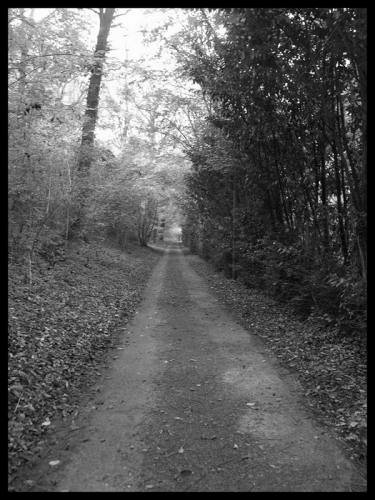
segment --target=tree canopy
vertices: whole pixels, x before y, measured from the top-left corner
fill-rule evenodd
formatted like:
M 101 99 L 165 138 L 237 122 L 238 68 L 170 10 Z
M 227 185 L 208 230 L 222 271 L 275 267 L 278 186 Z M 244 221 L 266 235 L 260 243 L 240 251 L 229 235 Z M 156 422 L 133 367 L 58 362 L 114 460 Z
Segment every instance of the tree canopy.
M 363 310 L 363 297 L 367 271 L 367 113 L 366 8 L 154 9 L 144 11 L 144 17 L 162 14 L 155 26 L 144 29 L 142 43 L 150 48 L 150 56 L 138 55 L 126 41 L 120 58 L 114 55 L 112 31 L 126 28 L 115 18 L 126 19 L 132 12 L 110 9 L 52 9 L 38 21 L 33 9 L 9 8 L 9 202 L 11 255 L 32 263 L 34 251 L 53 235 L 68 241 L 84 207 L 85 222 L 78 235 L 110 235 L 124 245 L 130 236 L 146 244 L 158 222 L 168 214 L 169 224 L 183 223 L 185 244 L 224 267 L 232 277 L 241 276 L 250 285 L 264 286 L 269 291 L 292 302 L 308 315 L 317 308 L 348 321 L 348 311 Z M 328 293 L 337 296 L 336 307 L 326 305 Z
M 223 260 L 223 252 L 231 255 L 231 276 L 242 274 L 249 284 L 263 285 L 276 295 L 295 302 L 299 309 L 308 313 L 318 306 L 330 314 L 335 308 L 331 300 L 327 306 L 327 294 L 336 288 L 337 300 L 344 321 L 349 321 L 346 309 L 361 307 L 356 301 L 362 295 L 367 272 L 366 223 L 367 162 L 366 157 L 367 126 L 366 121 L 366 10 L 358 8 L 254 9 L 228 9 L 200 14 L 206 37 L 189 40 L 185 32 L 179 34 L 192 51 L 180 57 L 185 73 L 200 85 L 211 106 L 204 126 L 187 152 L 194 166 L 187 178 L 188 196 L 186 203 L 185 239 L 201 253 L 217 261 Z

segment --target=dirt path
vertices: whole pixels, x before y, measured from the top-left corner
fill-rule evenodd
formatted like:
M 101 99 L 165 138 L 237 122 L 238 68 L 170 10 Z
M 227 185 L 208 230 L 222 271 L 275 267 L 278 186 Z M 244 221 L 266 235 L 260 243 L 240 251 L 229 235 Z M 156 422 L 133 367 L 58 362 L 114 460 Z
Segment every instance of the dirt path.
M 87 425 L 79 431 L 73 448 L 60 457 L 60 465 L 51 468 L 49 476 L 55 491 L 332 491 L 364 491 L 365 484 L 352 465 L 344 456 L 337 443 L 313 422 L 301 405 L 298 387 L 292 378 L 267 357 L 260 343 L 234 321 L 213 296 L 204 281 L 189 267 L 188 260 L 180 251 L 171 251 L 162 257 L 151 278 L 142 307 L 126 331 L 118 351 L 120 355 L 106 375 L 104 386 L 96 401 L 91 403 Z

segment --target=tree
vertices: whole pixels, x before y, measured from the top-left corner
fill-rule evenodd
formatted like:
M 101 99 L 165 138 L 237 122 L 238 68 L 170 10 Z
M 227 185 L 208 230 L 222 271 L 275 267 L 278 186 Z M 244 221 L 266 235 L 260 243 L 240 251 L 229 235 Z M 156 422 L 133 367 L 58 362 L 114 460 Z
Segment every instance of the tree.
M 141 203 L 139 208 L 138 221 L 138 236 L 139 242 L 141 246 L 146 246 L 151 237 L 154 228 L 157 221 L 157 200 L 149 194 Z
M 208 119 L 212 126 L 201 132 L 188 152 L 194 166 L 188 178 L 188 190 L 191 202 L 186 204 L 187 211 L 185 234 L 191 238 L 196 227 L 201 254 L 219 260 L 232 236 L 232 271 L 236 265 L 242 267 L 242 275 L 249 279 L 256 274 L 255 261 L 264 284 L 277 295 L 293 299 L 308 311 L 313 306 L 326 307 L 325 293 L 333 287 L 326 281 L 331 274 L 345 275 L 347 280 L 365 280 L 366 264 L 365 236 L 362 229 L 366 227 L 365 195 L 361 187 L 365 185 L 366 111 L 365 64 L 364 60 L 366 31 L 364 9 L 320 9 L 234 9 L 222 11 L 219 16 L 201 17 L 207 33 L 194 40 L 186 30 L 176 35 L 175 45 L 178 50 L 178 40 L 184 40 L 184 51 L 179 53 L 182 67 L 200 86 L 211 103 Z M 326 283 L 319 289 L 319 279 Z M 214 128 L 222 135 L 215 137 Z
M 64 87 L 71 81 L 81 76 L 84 71 L 88 53 L 79 36 L 86 33 L 87 25 L 76 11 L 57 9 L 38 21 L 34 19 L 32 9 L 9 9 L 9 125 L 8 129 L 9 187 L 9 241 L 11 259 L 27 258 L 29 282 L 32 261 L 36 250 L 53 234 L 65 234 L 65 222 L 70 203 L 70 190 L 75 152 L 75 143 L 79 136 L 80 119 L 77 110 L 63 102 Z
M 77 201 L 78 205 L 77 210 L 77 216 L 71 225 L 71 229 L 76 231 L 82 224 L 82 219 L 84 216 L 85 202 L 88 195 L 88 179 L 90 168 L 92 161 L 92 153 L 94 141 L 95 128 L 97 120 L 101 81 L 107 48 L 107 41 L 115 10 L 114 8 L 108 8 L 104 9 L 100 8 L 98 13 L 100 22 L 93 62 L 90 69 L 91 73 L 87 94 L 86 108 L 85 113 L 82 131 L 82 138 L 79 153 L 77 173 Z

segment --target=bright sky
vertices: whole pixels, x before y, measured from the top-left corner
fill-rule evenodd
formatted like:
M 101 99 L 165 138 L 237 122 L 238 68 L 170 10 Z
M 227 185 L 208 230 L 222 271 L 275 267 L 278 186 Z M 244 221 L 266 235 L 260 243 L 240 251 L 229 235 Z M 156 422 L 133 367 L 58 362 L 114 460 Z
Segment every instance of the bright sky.
M 150 48 L 143 43 L 142 30 L 148 31 L 164 23 L 167 16 L 158 9 L 146 9 L 142 8 L 122 9 L 116 9 L 115 15 L 122 15 L 114 20 L 109 37 L 109 42 L 112 48 L 111 55 L 123 61 L 125 57 L 125 51 L 128 47 L 130 57 L 134 59 L 140 58 L 148 55 Z M 91 38 L 90 42 L 93 48 L 96 41 L 99 20 L 98 15 L 89 9 L 84 9 L 85 14 L 89 23 L 92 24 Z M 35 20 L 39 21 L 55 9 L 43 8 L 35 8 L 33 13 Z M 176 26 L 178 26 L 178 11 L 181 9 L 168 9 L 169 13 L 175 13 L 176 21 Z M 71 11 L 76 9 L 67 9 Z
M 174 59 L 164 53 L 155 58 L 151 57 L 157 49 L 157 44 L 144 44 L 143 31 L 148 32 L 164 24 L 170 15 L 173 20 L 173 24 L 170 28 L 170 32 L 179 30 L 181 26 L 179 19 L 183 9 L 165 9 L 166 13 L 156 8 L 136 8 L 128 9 L 118 8 L 114 14 L 120 16 L 114 19 L 109 36 L 109 43 L 111 50 L 107 57 L 107 63 L 123 62 L 126 58 L 126 51 L 128 51 L 128 58 L 134 60 L 145 59 L 144 66 L 156 70 L 173 70 Z M 99 16 L 91 10 L 86 8 L 81 10 L 90 27 L 87 41 L 89 50 L 93 50 L 95 46 L 99 24 Z M 113 142 L 113 131 L 109 128 L 102 129 L 99 121 L 96 133 L 97 138 L 111 144 L 111 149 L 116 150 L 116 146 Z M 107 78 L 104 83 L 106 87 L 114 98 L 122 82 L 121 78 L 111 80 Z M 66 96 L 67 102 L 75 99 L 80 92 L 78 82 L 73 82 L 65 89 L 72 94 Z M 54 9 L 40 8 L 34 8 L 33 15 L 35 20 L 39 21 L 49 14 Z M 186 82 L 185 89 L 197 87 L 192 83 Z

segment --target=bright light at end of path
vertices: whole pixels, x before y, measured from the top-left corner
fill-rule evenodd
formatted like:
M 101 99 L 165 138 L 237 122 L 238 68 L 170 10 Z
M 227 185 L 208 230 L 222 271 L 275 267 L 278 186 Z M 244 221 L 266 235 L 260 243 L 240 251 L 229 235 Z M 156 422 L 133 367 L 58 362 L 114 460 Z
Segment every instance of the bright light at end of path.
M 167 233 L 164 238 L 164 241 L 177 242 L 177 243 L 181 242 L 182 238 L 182 228 L 179 226 L 172 226 L 167 232 Z

